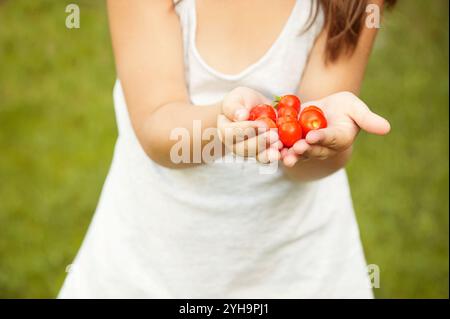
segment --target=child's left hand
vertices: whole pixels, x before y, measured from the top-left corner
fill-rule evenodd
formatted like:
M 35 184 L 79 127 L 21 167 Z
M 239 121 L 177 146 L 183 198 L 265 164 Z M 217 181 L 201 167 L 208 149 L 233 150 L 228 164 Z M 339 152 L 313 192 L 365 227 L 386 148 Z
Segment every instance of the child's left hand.
M 363 102 L 355 95 L 349 92 L 341 92 L 326 97 L 323 99 L 302 105 L 303 108 L 309 105 L 317 105 L 324 111 L 328 124 L 327 128 L 322 129 L 309 132 L 305 138 L 297 142 L 289 149 L 285 148 L 281 152 L 283 163 L 287 166 L 292 168 L 298 160 L 317 159 L 324 160 L 346 150 L 351 147 L 360 129 L 372 134 L 383 135 L 387 134 L 390 130 L 390 125 L 388 121 L 382 117 L 370 111 L 367 105 Z

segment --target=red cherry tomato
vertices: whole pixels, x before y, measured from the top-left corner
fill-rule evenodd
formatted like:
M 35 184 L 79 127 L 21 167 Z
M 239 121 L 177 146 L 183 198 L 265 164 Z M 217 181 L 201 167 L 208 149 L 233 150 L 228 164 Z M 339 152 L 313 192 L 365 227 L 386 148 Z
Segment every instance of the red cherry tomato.
M 309 110 L 314 110 L 319 112 L 323 114 L 324 114 L 322 110 L 318 107 L 313 105 L 309 106 L 308 106 L 303 109 L 302 112 L 311 111 Z
M 299 98 L 297 96 L 293 95 L 284 95 L 276 100 L 278 109 L 280 109 L 286 107 L 290 107 L 297 111 L 298 112 L 300 111 L 300 107 L 301 103 Z
M 282 142 L 285 147 L 289 147 L 293 146 L 296 142 L 302 138 L 302 130 L 301 126 L 299 122 L 291 118 L 284 118 L 285 120 L 279 122 L 282 123 L 278 125 L 278 133 L 280 141 Z
M 286 107 L 286 106 L 278 109 L 278 117 L 291 117 L 297 119 L 298 117 L 298 113 L 295 109 L 291 107 Z
M 294 118 L 289 116 L 287 117 L 280 117 L 278 118 L 276 123 L 278 127 L 287 122 L 297 121 L 296 118 Z
M 277 116 L 275 110 L 272 106 L 265 104 L 261 104 L 254 106 L 250 111 L 249 120 L 253 121 L 264 116 L 276 121 Z
M 325 128 L 327 127 L 327 121 L 324 115 L 324 114 L 319 108 L 315 107 L 308 107 L 303 110 L 300 115 L 299 121 L 301 125 L 303 132 L 304 136 L 306 136 L 307 135 L 309 131 L 314 130 Z
M 266 126 L 269 129 L 277 128 L 277 126 L 274 121 L 270 118 L 266 116 L 263 116 L 257 119 L 257 121 L 263 122 Z

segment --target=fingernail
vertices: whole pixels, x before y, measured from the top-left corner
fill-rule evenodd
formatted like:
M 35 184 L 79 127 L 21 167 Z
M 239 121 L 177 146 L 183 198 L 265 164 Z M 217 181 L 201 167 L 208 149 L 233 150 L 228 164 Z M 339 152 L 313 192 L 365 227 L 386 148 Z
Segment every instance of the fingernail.
M 238 109 L 235 113 L 235 119 L 238 121 L 243 121 L 247 119 L 248 115 L 248 113 L 246 109 Z

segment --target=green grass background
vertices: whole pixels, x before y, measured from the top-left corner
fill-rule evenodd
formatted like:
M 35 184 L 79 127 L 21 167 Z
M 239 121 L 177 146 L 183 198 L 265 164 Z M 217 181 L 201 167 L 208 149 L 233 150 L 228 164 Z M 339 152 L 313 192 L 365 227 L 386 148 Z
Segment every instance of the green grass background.
M 107 25 L 104 1 L 0 0 L 0 298 L 55 297 L 64 278 L 66 265 L 70 264 L 82 240 L 95 208 L 110 162 L 116 136 L 112 99 L 112 90 L 115 74 Z M 402 0 L 394 10 L 386 15 L 364 82 L 362 97 L 373 109 L 387 117 L 392 123 L 392 134 L 383 138 L 360 134 L 354 156 L 348 168 L 355 206 L 368 262 L 381 267 L 381 287 L 374 292 L 378 298 L 448 298 L 448 243 L 449 239 L 448 198 L 448 0 Z M 81 29 L 65 29 L 65 6 L 71 2 L 78 3 L 81 9 Z

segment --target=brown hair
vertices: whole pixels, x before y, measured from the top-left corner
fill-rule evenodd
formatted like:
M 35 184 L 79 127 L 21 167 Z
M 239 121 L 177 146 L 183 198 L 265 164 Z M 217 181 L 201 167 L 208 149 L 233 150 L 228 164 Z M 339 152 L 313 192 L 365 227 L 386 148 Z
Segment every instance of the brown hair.
M 334 62 L 342 54 L 347 54 L 351 55 L 356 47 L 360 35 L 362 31 L 366 10 L 369 0 L 317 0 L 316 4 L 312 8 L 307 29 L 309 29 L 317 18 L 320 7 L 324 14 L 324 27 L 327 31 L 326 55 L 326 61 Z M 391 7 L 395 4 L 397 0 L 385 0 L 386 7 Z

